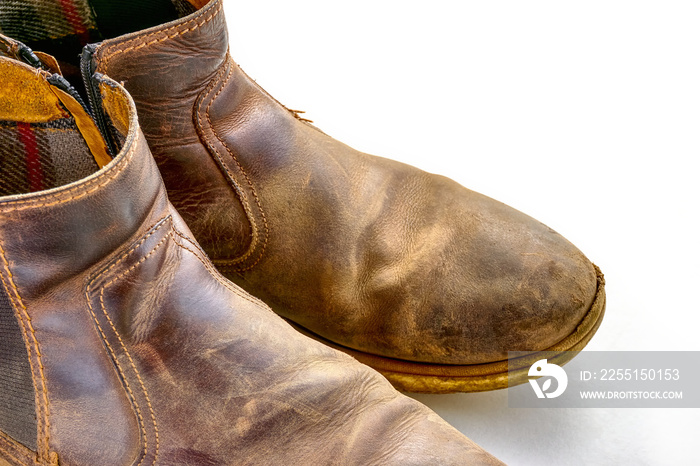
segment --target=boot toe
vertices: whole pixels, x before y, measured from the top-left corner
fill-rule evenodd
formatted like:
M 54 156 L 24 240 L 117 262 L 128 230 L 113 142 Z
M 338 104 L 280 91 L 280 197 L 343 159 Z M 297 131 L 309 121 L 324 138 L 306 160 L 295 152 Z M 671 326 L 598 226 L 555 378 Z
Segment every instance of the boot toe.
M 536 351 L 548 349 L 574 332 L 593 304 L 597 291 L 597 276 L 595 267 L 575 246 L 549 227 L 509 206 L 467 189 L 444 177 L 433 176 L 425 189 L 433 195 L 414 216 L 411 237 L 403 242 L 421 245 L 407 252 L 400 265 L 382 268 L 393 272 L 374 275 L 365 292 L 374 296 L 378 307 L 390 298 L 394 312 L 372 312 L 371 337 L 357 338 L 353 343 L 360 346 L 363 340 L 380 344 L 365 350 L 374 354 L 423 363 L 465 365 L 489 363 L 506 359 L 508 351 Z
M 549 348 L 573 333 L 591 307 L 597 291 L 597 276 L 594 266 L 575 246 L 549 227 L 514 209 L 478 193 L 470 192 L 451 224 L 451 239 L 441 255 L 450 272 L 445 278 L 452 277 L 453 284 L 445 279 L 443 287 L 435 284 L 431 310 L 423 316 L 435 344 L 432 353 L 439 347 L 444 349 L 441 356 L 430 361 L 449 364 L 478 364 L 506 359 L 508 351 L 537 351 Z M 459 242 L 466 246 L 458 249 Z

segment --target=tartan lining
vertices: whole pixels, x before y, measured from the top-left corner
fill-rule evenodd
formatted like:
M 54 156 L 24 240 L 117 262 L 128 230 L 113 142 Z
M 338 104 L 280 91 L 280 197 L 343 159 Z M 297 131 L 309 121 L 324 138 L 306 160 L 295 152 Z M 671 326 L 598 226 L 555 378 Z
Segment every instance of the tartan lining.
M 0 122 L 0 196 L 35 192 L 61 186 L 85 178 L 99 169 L 75 123 L 74 118 L 64 118 L 45 123 Z
M 76 55 L 84 45 L 106 39 L 99 31 L 96 14 L 89 0 L 3 0 L 0 9 L 0 33 L 9 36 L 26 44 L 33 49 L 52 54 L 57 51 L 58 58 L 65 53 L 66 46 L 70 48 L 70 53 Z M 186 0 L 170 0 L 175 13 L 180 17 L 186 16 L 196 11 L 195 7 Z M 124 14 L 133 14 L 140 15 L 140 11 L 125 11 Z M 62 47 L 47 45 L 57 41 Z
M 97 31 L 97 25 L 88 0 L 3 0 L 3 4 L 0 10 L 0 31 L 4 34 L 23 42 L 28 43 L 49 39 L 58 39 L 72 36 L 80 38 L 79 42 L 83 45 L 87 44 L 90 38 L 90 31 Z

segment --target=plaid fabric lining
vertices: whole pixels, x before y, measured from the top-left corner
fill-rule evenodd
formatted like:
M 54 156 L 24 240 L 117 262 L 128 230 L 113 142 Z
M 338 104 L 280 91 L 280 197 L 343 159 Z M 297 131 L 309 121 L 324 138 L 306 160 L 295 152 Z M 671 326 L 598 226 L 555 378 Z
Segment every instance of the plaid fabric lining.
M 88 176 L 99 169 L 72 118 L 67 118 L 45 123 L 0 122 L 0 196 L 35 192 L 64 185 Z
M 79 47 L 72 51 L 77 53 L 82 46 L 92 42 L 97 42 L 104 39 L 98 31 L 98 26 L 94 12 L 89 0 L 3 0 L 0 9 L 0 33 L 6 35 L 22 42 L 37 50 L 50 52 L 40 47 L 48 42 L 56 40 Z M 195 12 L 196 8 L 186 0 L 170 0 L 178 15 L 182 17 Z M 124 11 L 125 14 L 140 13 Z
M 57 59 L 66 78 L 78 83 L 80 72 L 78 68 L 80 52 L 85 45 L 128 32 L 149 27 L 175 18 L 162 18 L 151 24 L 147 22 L 156 19 L 154 11 L 159 11 L 154 2 L 138 2 L 134 0 L 127 2 L 113 0 L 113 4 L 107 4 L 108 8 L 116 12 L 120 20 L 116 20 L 108 15 L 99 16 L 103 24 L 98 24 L 98 16 L 95 12 L 90 0 L 0 0 L 0 33 L 22 42 L 34 50 L 43 52 L 53 56 Z M 158 0 L 173 4 L 173 15 L 181 17 L 192 13 L 197 10 L 186 0 Z M 110 30 L 115 26 L 119 30 Z M 108 28 L 102 32 L 101 27 Z
M 0 10 L 0 32 L 25 43 L 34 43 L 42 40 L 75 37 L 83 46 L 91 41 L 90 31 L 96 31 L 97 27 L 88 0 L 3 0 Z

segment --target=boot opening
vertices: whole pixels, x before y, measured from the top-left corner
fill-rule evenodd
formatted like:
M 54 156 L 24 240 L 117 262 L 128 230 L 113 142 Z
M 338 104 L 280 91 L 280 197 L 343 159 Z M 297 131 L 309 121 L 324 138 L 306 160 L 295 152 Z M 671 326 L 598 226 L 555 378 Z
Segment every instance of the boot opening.
M 112 157 L 104 138 L 79 96 L 61 76 L 37 69 L 13 59 L 0 56 L 0 196 L 23 194 L 54 188 L 85 178 L 109 163 Z
M 56 58 L 65 77 L 78 88 L 80 71 L 79 66 L 81 49 L 86 45 L 173 21 L 193 13 L 206 4 L 207 0 L 10 0 L 0 3 L 0 33 L 22 42 L 34 50 L 39 50 Z

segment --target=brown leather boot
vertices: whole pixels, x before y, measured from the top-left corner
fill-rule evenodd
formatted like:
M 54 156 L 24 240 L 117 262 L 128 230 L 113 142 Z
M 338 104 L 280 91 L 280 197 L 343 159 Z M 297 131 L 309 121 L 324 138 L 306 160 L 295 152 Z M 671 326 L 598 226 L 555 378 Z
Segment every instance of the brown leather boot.
M 134 104 L 120 85 L 99 75 L 90 78 L 97 125 L 66 81 L 46 71 L 55 64 L 47 55 L 40 58 L 15 43 L 0 38 L 0 53 L 23 59 L 39 68 L 0 56 L 0 465 L 81 465 L 370 464 L 501 464 L 421 404 L 398 393 L 381 375 L 344 354 L 299 334 L 265 305 L 219 275 L 172 206 L 137 122 Z M 118 150 L 112 160 L 110 146 Z
M 96 14 L 81 17 L 81 30 L 54 19 L 42 21 L 68 30 L 62 37 L 26 37 L 75 65 L 79 41 L 107 39 L 84 49 L 81 66 L 88 71 L 99 71 L 123 83 L 135 100 L 147 140 L 156 159 L 172 201 L 220 272 L 264 301 L 299 330 L 374 367 L 401 389 L 428 392 L 477 391 L 507 386 L 507 351 L 579 350 L 591 339 L 602 319 L 605 301 L 602 274 L 580 251 L 553 230 L 522 213 L 449 180 L 397 162 L 360 153 L 324 134 L 271 97 L 244 73 L 227 54 L 228 40 L 221 2 L 146 0 L 128 2 L 129 18 L 123 18 L 103 0 L 85 0 Z M 528 365 L 540 357 L 536 355 L 521 364 L 510 381 L 525 381 Z M 123 35 L 136 29 L 131 20 L 138 17 L 142 27 L 155 27 Z M 18 28 L 10 33 L 29 35 Z M 12 29 L 11 20 L 0 26 Z

